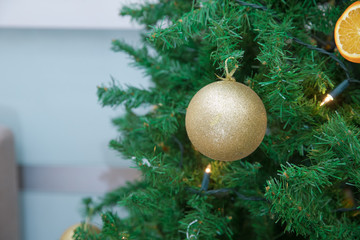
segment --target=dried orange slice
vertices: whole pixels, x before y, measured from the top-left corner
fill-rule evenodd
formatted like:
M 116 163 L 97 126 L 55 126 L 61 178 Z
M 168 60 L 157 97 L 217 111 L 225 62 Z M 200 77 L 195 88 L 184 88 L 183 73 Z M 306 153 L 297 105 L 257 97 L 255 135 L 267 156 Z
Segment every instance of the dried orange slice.
M 350 5 L 344 12 L 338 20 L 335 27 L 334 34 L 335 42 L 338 49 L 341 55 L 346 59 L 352 62 L 360 63 L 360 0 Z

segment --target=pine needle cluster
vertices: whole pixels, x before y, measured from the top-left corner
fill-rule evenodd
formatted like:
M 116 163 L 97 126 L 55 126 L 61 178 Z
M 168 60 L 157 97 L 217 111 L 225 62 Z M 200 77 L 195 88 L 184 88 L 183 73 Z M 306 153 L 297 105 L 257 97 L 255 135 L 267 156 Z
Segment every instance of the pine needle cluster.
M 146 31 L 143 35 L 143 47 L 133 46 L 121 40 L 112 41 L 113 50 L 124 52 L 133 58 L 133 64 L 152 80 L 154 86 L 147 89 L 119 85 L 114 81 L 98 88 L 98 97 L 103 106 L 115 107 L 122 106 L 126 109 L 126 114 L 113 120 L 121 135 L 110 142 L 110 146 L 132 162 L 142 174 L 142 178 L 105 195 L 100 201 L 85 200 L 88 215 L 101 214 L 103 222 L 102 233 L 92 235 L 83 229 L 77 229 L 75 239 L 142 239 L 147 240 L 168 239 L 360 239 L 360 220 L 358 204 L 360 185 L 360 88 L 354 85 L 328 105 L 319 107 L 324 95 L 345 79 L 346 74 L 336 61 L 327 55 L 296 42 L 294 37 L 309 45 L 331 52 L 349 67 L 351 76 L 356 78 L 356 66 L 350 65 L 337 53 L 332 38 L 332 32 L 338 18 L 351 1 L 340 1 L 292 0 L 287 1 L 259 0 L 240 1 L 236 0 L 160 0 L 156 3 L 137 4 L 125 7 L 121 11 L 121 15 L 128 15 L 145 27 Z M 261 97 L 266 109 L 268 118 L 268 131 L 260 147 L 250 156 L 235 162 L 220 162 L 206 158 L 193 148 L 186 134 L 184 122 L 187 105 L 194 94 L 204 86 L 217 80 L 215 75 L 223 75 L 225 59 L 232 57 L 230 64 L 240 66 L 234 77 L 251 88 Z M 204 170 L 210 162 L 212 170 L 209 191 L 201 192 L 200 188 Z M 114 210 L 114 206 L 124 206 L 130 214 L 127 218 L 121 219 Z M 141 115 L 135 113 L 134 108 L 150 106 L 151 110 Z

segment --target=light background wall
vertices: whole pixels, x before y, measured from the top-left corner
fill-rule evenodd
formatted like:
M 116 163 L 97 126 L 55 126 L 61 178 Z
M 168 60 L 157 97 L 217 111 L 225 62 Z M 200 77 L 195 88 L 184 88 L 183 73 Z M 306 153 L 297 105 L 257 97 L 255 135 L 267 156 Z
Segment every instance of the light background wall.
M 1 83 L 0 106 L 0 121 L 4 124 L 10 126 L 15 133 L 18 160 L 20 164 L 28 165 L 89 164 L 93 165 L 107 163 L 113 165 L 123 164 L 114 152 L 107 148 L 109 139 L 117 137 L 116 131 L 111 124 L 111 119 L 123 112 L 121 108 L 114 110 L 107 108 L 102 108 L 98 102 L 96 94 L 97 87 L 103 83 L 111 83 L 111 76 L 119 82 L 147 88 L 148 84 L 139 70 L 129 67 L 129 57 L 121 53 L 115 53 L 110 50 L 112 39 L 120 38 L 137 46 L 139 39 L 139 32 L 127 30 L 54 30 L 10 29 L 0 29 L 0 79 Z
M 139 29 L 140 27 L 136 24 L 131 22 L 129 17 L 118 17 L 119 10 L 122 6 L 135 3 L 148 2 L 157 0 L 107 0 L 105 1 L 97 0 L 14 0 L 0 0 L 0 27 L 25 28 L 43 28 L 90 29 Z
M 96 86 L 111 82 L 110 75 L 123 84 L 148 87 L 149 82 L 138 69 L 129 67 L 130 58 L 125 54 L 111 52 L 111 39 L 122 39 L 137 46 L 139 42 L 139 30 L 126 30 L 134 27 L 128 22 L 122 27 L 111 26 L 112 20 L 105 22 L 100 20 L 107 14 L 117 14 L 119 1 L 112 1 L 113 8 L 106 6 L 113 12 L 97 15 L 97 19 L 104 25 L 84 24 L 74 25 L 64 20 L 66 24 L 41 25 L 35 21 L 32 25 L 20 24 L 15 21 L 4 18 L 4 11 L 8 10 L 5 15 L 10 16 L 15 6 L 17 17 L 23 12 L 16 7 L 24 8 L 25 0 L 0 1 L 0 123 L 12 129 L 15 135 L 16 151 L 18 163 L 23 166 L 81 167 L 118 168 L 127 168 L 129 164 L 107 146 L 110 139 L 119 136 L 111 123 L 112 118 L 123 113 L 121 109 L 102 108 L 97 100 Z M 99 196 L 99 193 L 83 192 L 79 193 L 31 190 L 21 191 L 20 198 L 23 240 L 41 240 L 58 239 L 63 231 L 69 226 L 82 220 L 80 212 L 82 198 L 86 196 Z M 77 0 L 78 7 L 91 3 L 93 12 L 102 11 L 100 7 L 104 1 L 94 0 L 86 2 Z M 64 2 L 64 9 L 70 8 L 69 1 L 53 1 L 55 5 Z M 41 6 L 40 0 L 34 0 L 35 8 Z M 74 14 L 86 14 L 77 7 Z M 42 20 L 45 23 L 50 14 L 45 14 Z M 127 214 L 121 211 L 121 215 Z M 16 6 L 16 1 L 20 4 Z

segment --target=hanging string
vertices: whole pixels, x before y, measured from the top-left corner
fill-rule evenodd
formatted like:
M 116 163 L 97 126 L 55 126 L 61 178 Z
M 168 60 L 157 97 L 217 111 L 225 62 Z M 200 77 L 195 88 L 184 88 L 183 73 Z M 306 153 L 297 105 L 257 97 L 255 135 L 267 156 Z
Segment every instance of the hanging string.
M 231 81 L 235 82 L 236 80 L 233 76 L 233 75 L 237 69 L 238 67 L 238 66 L 236 63 L 234 69 L 229 73 L 228 67 L 228 63 L 227 63 L 229 59 L 235 59 L 234 57 L 230 57 L 225 60 L 225 71 L 226 75 L 225 78 L 223 78 L 215 74 L 217 77 L 218 78 L 225 81 Z

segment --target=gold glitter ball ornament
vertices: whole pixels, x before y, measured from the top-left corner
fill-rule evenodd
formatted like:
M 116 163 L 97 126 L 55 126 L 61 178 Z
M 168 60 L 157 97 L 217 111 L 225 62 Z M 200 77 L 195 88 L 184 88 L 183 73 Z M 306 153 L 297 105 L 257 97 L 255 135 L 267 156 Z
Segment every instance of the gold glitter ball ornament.
M 83 225 L 80 223 L 70 226 L 68 229 L 67 228 L 60 238 L 60 240 L 73 240 L 74 231 L 79 227 Z M 97 227 L 91 224 L 86 224 L 86 226 L 85 226 L 89 232 L 94 233 L 100 233 L 101 230 Z
M 207 85 L 198 91 L 191 100 L 187 109 L 185 121 L 186 129 L 189 139 L 197 150 L 204 155 L 215 160 L 228 161 L 238 160 L 247 156 L 257 149 L 264 138 L 267 122 L 266 110 L 259 96 L 250 88 L 245 85 L 238 82 L 225 80 L 212 83 Z

